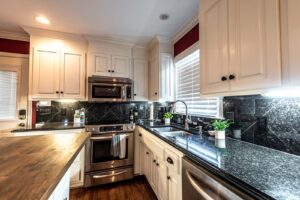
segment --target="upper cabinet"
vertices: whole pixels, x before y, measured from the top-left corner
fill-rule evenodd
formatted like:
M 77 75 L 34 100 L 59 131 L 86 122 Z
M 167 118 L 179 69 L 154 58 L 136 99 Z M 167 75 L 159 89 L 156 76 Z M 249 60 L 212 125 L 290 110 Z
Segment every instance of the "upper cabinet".
M 48 99 L 76 99 L 81 100 L 85 98 L 85 78 L 86 74 L 85 71 L 86 43 L 83 38 L 69 34 L 60 33 L 31 28 L 24 29 L 30 34 L 30 65 L 29 88 L 29 97 L 31 100 Z
M 131 60 L 132 56 L 132 50 L 133 44 L 125 43 L 119 43 L 112 41 L 100 40 L 102 39 L 87 36 L 88 42 L 88 53 L 89 51 L 88 59 L 88 76 L 96 75 L 99 76 L 106 76 L 117 77 L 132 78 L 132 64 Z
M 174 89 L 172 88 L 174 84 L 172 84 L 173 76 L 173 51 L 171 43 L 167 39 L 163 38 L 157 37 L 152 42 L 150 46 L 149 59 L 149 93 L 149 100 L 154 101 L 162 100 L 169 101 L 173 100 L 174 96 L 173 93 Z
M 200 25 L 201 63 L 200 67 L 201 71 L 201 94 L 219 94 L 224 93 L 257 90 L 281 86 L 281 70 L 280 47 L 279 14 L 279 0 L 274 0 L 202 0 L 200 6 Z
M 300 85 L 300 78 L 299 80 L 300 72 L 300 58 L 299 54 L 300 50 L 300 20 L 299 22 L 300 16 L 300 0 L 281 0 L 281 23 L 282 45 L 282 60 L 283 82 L 284 86 L 291 86 Z
M 134 90 L 134 100 L 137 101 L 147 101 L 148 99 L 148 51 L 146 48 L 142 47 L 134 47 L 133 50 L 133 70 Z

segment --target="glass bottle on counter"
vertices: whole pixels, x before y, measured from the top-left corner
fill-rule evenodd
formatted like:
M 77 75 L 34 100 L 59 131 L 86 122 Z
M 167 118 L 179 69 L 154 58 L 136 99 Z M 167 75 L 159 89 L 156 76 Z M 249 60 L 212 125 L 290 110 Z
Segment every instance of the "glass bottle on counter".
M 85 122 L 85 109 L 83 108 L 81 109 L 80 110 L 80 124 L 83 124 L 84 126 Z

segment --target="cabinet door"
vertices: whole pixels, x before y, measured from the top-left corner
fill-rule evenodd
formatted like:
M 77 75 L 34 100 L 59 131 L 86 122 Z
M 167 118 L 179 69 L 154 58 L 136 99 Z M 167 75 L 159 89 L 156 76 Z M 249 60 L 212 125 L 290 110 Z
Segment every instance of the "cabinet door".
M 55 99 L 59 98 L 59 93 L 60 69 L 59 71 L 60 65 L 60 55 L 59 51 L 55 50 L 47 50 L 35 48 L 33 50 L 32 77 L 32 98 L 39 99 Z
M 83 186 L 84 168 L 85 161 L 84 157 L 85 152 L 85 148 L 84 146 L 72 164 L 70 168 L 70 177 L 71 175 L 70 187 L 73 188 L 79 187 Z
M 229 66 L 229 54 L 228 47 L 229 49 L 228 32 L 228 0 L 202 0 L 200 8 L 200 33 L 201 37 L 200 42 L 200 69 L 201 93 L 205 94 L 223 92 L 229 91 L 229 81 L 224 79 L 227 78 L 228 80 Z M 224 78 L 222 81 L 222 77 Z
M 168 174 L 167 178 L 168 180 L 168 190 L 167 188 L 168 194 L 168 199 L 171 200 L 181 200 L 182 198 L 182 193 L 181 180 L 181 176 L 176 173 L 169 171 Z
M 173 68 L 173 60 L 171 55 L 167 54 L 161 54 L 160 63 L 161 83 L 161 91 L 160 89 L 161 99 L 162 99 L 166 101 L 172 101 L 174 100 L 173 93 L 174 89 L 173 79 L 174 75 Z
M 157 164 L 156 168 L 157 166 L 157 176 L 156 174 L 157 180 L 157 195 L 159 200 L 167 200 L 168 198 L 168 185 L 167 172 L 167 168 L 165 164 L 159 158 L 157 161 L 158 166 Z
M 230 0 L 229 15 L 230 56 L 230 73 L 234 79 L 230 80 L 231 91 L 252 90 L 281 86 L 280 42 L 279 19 L 279 0 Z
M 144 174 L 146 177 L 149 183 L 152 181 L 150 181 L 151 179 L 151 167 L 152 163 L 151 158 L 150 152 L 151 153 L 149 149 L 145 146 L 144 145 L 143 151 L 144 149 L 143 156 L 143 168 Z
M 282 60 L 283 82 L 285 86 L 300 85 L 300 78 L 299 80 L 300 72 L 300 59 L 299 55 L 300 49 L 300 20 L 299 22 L 300 16 L 300 0 L 281 0 L 281 17 L 282 49 Z
M 117 77 L 124 77 L 129 78 L 130 76 L 130 58 L 125 56 L 120 56 L 112 55 L 112 76 Z
M 149 98 L 152 102 L 153 101 L 159 100 L 159 95 L 160 97 L 159 90 L 159 79 L 160 81 L 159 72 L 159 60 L 156 56 L 155 58 L 151 59 L 150 63 L 149 76 L 149 84 L 148 82 L 149 88 Z
M 111 76 L 111 56 L 107 54 L 102 53 L 92 54 L 92 62 L 93 68 L 92 73 L 93 75 L 106 76 Z
M 134 62 L 134 100 L 138 100 L 143 101 L 148 100 L 148 68 L 147 61 L 145 60 L 139 59 L 135 59 Z
M 84 99 L 85 93 L 85 54 L 82 52 L 63 52 L 61 61 L 62 59 L 60 70 L 61 77 L 60 84 L 60 98 L 73 99 Z
M 142 147 L 143 149 L 142 145 L 143 145 L 140 140 L 139 137 L 140 131 L 139 133 L 139 128 L 136 128 L 135 130 L 134 137 L 135 135 L 134 144 L 134 174 L 140 174 L 142 173 L 142 169 L 141 164 L 142 156 L 145 156 L 141 153 L 143 152 Z
M 153 190 L 156 194 L 157 195 L 158 195 L 157 190 L 157 173 L 156 158 L 154 154 L 152 153 L 154 152 L 150 152 L 150 178 L 149 183 L 151 186 Z

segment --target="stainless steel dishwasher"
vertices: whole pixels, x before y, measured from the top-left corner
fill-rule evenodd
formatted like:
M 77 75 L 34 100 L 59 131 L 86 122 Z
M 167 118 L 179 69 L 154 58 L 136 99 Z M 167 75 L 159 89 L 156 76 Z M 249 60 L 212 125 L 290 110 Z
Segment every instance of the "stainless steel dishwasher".
M 185 157 L 183 159 L 182 170 L 182 174 L 183 200 L 229 200 L 254 199 L 243 193 L 214 175 L 202 167 L 195 164 L 189 159 Z

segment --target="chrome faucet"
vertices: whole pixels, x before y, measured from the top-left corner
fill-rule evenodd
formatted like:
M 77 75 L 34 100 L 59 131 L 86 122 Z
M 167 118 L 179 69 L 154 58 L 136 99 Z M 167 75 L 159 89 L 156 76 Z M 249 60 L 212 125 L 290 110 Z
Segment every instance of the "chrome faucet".
M 189 120 L 188 112 L 188 108 L 186 103 L 185 102 L 181 100 L 178 100 L 173 103 L 173 104 L 170 112 L 173 113 L 174 113 L 175 108 L 175 104 L 179 102 L 183 103 L 185 105 L 186 111 L 185 125 L 185 129 L 189 130 L 187 129 L 189 129 L 189 124 L 191 120 Z

